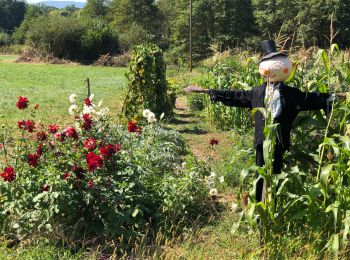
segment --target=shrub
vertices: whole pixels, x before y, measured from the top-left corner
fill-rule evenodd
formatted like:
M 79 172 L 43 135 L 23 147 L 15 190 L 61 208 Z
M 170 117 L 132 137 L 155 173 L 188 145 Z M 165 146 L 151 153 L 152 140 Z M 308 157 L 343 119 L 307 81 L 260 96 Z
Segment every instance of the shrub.
M 109 25 L 101 19 L 78 19 L 78 18 L 51 15 L 47 16 L 42 16 L 34 19 L 30 28 L 27 33 L 27 41 L 29 45 L 37 49 L 44 55 L 51 54 L 59 58 L 75 60 L 89 61 L 96 60 L 100 55 L 109 53 L 112 54 L 119 52 L 119 43 L 116 31 Z
M 129 65 L 129 72 L 127 76 L 129 83 L 126 97 L 124 102 L 123 113 L 127 118 L 134 116 L 140 116 L 144 109 L 150 109 L 158 116 L 164 113 L 169 118 L 172 114 L 172 109 L 174 105 L 174 95 L 169 95 L 168 90 L 168 83 L 166 79 L 166 70 L 162 52 L 159 47 L 153 44 L 147 44 L 136 46 L 131 53 L 131 57 Z
M 81 55 L 80 59 L 87 60 L 94 60 L 98 59 L 101 54 L 114 54 L 119 52 L 119 42 L 117 33 L 115 29 L 103 20 L 99 19 L 87 19 L 83 22 L 85 22 L 85 29 L 81 39 Z
M 8 34 L 4 32 L 3 33 L 0 29 L 0 47 L 7 45 L 10 45 L 12 41 L 11 38 L 12 37 Z
M 188 104 L 191 110 L 196 111 L 200 111 L 204 109 L 205 107 L 205 105 L 206 99 L 204 95 L 199 95 L 191 94 L 193 95 L 189 95 L 187 99 Z
M 163 129 L 153 122 L 143 126 L 134 121 L 129 121 L 127 129 L 123 126 L 111 124 L 107 114 L 108 109 L 99 107 L 92 103 L 91 99 L 85 99 L 84 109 L 80 109 L 75 102 L 76 96 L 71 96 L 72 105 L 69 110 L 75 121 L 74 126 L 65 127 L 54 124 L 44 127 L 39 121 L 35 121 L 35 115 L 41 111 L 36 107 L 27 113 L 29 100 L 21 97 L 17 104 L 26 119 L 18 122 L 19 140 L 11 144 L 9 133 L 14 131 L 6 127 L 0 141 L 0 152 L 5 158 L 1 160 L 0 185 L 0 222 L 1 234 L 9 238 L 17 237 L 22 238 L 39 231 L 43 235 L 58 229 L 77 237 L 90 236 L 105 238 L 115 238 L 121 236 L 127 239 L 136 237 L 146 232 L 150 224 L 158 228 L 164 223 L 183 219 L 185 224 L 196 218 L 204 208 L 208 191 L 203 180 L 203 172 L 196 170 L 196 174 L 181 170 L 181 157 L 187 153 L 184 141 L 177 132 Z M 34 118 L 28 119 L 30 113 Z

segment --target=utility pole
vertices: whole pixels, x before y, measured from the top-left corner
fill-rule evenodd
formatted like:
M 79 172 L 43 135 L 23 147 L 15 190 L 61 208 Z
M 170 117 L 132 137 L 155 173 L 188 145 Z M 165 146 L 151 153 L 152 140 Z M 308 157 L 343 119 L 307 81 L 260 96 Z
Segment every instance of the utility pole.
M 190 0 L 190 13 L 189 26 L 190 30 L 188 31 L 190 31 L 189 40 L 189 52 L 190 52 L 189 56 L 190 68 L 190 72 L 192 72 L 192 0 Z

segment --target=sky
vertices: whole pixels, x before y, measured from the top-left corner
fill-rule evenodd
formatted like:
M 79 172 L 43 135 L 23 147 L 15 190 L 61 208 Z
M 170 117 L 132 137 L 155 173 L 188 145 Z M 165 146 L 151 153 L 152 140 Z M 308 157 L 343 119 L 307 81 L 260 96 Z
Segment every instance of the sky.
M 68 1 L 83 2 L 86 2 L 86 0 L 51 0 L 54 1 L 61 1 L 59 2 Z M 25 0 L 29 3 L 36 3 L 45 1 L 47 0 Z

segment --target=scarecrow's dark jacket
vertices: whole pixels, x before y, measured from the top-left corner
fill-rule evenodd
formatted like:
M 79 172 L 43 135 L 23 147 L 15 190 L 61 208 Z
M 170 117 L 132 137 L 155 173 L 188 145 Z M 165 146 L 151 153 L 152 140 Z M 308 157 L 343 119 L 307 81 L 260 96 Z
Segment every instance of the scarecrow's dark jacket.
M 275 123 L 279 123 L 279 139 L 284 149 L 289 150 L 290 146 L 290 134 L 292 127 L 294 121 L 300 111 L 318 110 L 323 109 L 326 113 L 329 111 L 330 105 L 327 101 L 330 95 L 325 93 L 307 92 L 303 92 L 296 88 L 289 87 L 282 82 L 276 84 L 280 91 L 281 105 L 281 114 L 275 119 Z M 218 90 L 210 89 L 209 94 L 213 102 L 221 101 L 224 105 L 251 109 L 264 107 L 264 100 L 266 87 L 266 83 L 258 87 L 255 87 L 248 91 L 242 90 Z M 265 120 L 261 112 L 257 111 L 254 115 L 255 127 L 255 135 L 254 142 L 255 146 L 264 142 L 264 135 L 263 131 L 265 124 Z

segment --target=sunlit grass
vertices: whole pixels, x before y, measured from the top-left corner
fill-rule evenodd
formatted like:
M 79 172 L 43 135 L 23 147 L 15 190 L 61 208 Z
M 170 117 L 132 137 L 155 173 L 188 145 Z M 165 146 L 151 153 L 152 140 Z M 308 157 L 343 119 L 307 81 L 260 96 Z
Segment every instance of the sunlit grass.
M 87 96 L 87 88 L 86 79 L 89 78 L 91 85 L 91 92 L 95 94 L 96 101 L 103 100 L 105 106 L 109 107 L 112 115 L 115 115 L 121 111 L 122 101 L 122 89 L 126 82 L 125 74 L 126 69 L 120 68 L 68 65 L 27 64 L 19 64 L 10 62 L 0 61 L 0 86 L 1 90 L 0 101 L 0 123 L 8 122 L 12 124 L 21 119 L 24 119 L 25 115 L 18 110 L 15 105 L 19 96 L 24 96 L 29 98 L 31 108 L 36 104 L 40 105 L 39 113 L 43 116 L 43 121 L 69 120 L 68 110 L 69 104 L 68 98 L 71 93 L 76 93 L 81 100 Z

